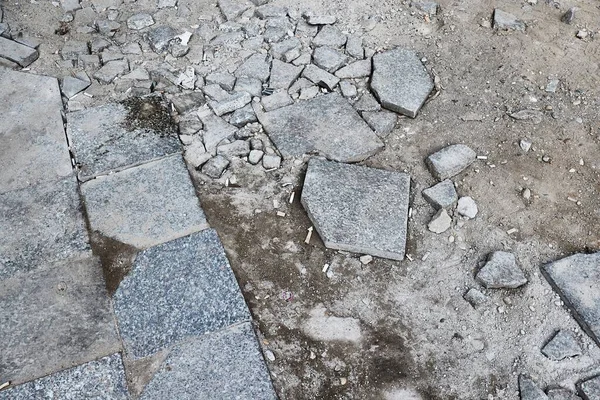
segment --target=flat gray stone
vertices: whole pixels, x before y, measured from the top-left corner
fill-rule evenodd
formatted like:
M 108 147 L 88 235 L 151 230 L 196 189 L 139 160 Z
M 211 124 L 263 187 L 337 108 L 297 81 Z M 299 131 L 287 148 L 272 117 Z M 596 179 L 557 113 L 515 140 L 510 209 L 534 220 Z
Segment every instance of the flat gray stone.
M 279 91 L 269 96 L 265 96 L 261 99 L 261 103 L 265 111 L 269 112 L 275 110 L 291 105 L 294 103 L 293 99 L 288 95 L 287 91 Z
M 578 396 L 574 393 L 569 390 L 561 388 L 551 388 L 553 389 L 548 389 L 547 392 L 548 400 L 583 400 Z
M 10 277 L 16 274 L 33 270 L 46 263 L 83 254 L 87 254 L 90 250 L 87 233 L 80 202 L 76 178 L 72 176 L 61 181 L 41 183 L 35 186 L 0 194 L 0 280 Z
M 142 249 L 195 232 L 205 229 L 207 224 L 184 162 L 179 154 L 86 182 L 81 185 L 91 229 L 111 238 Z
M 447 179 L 433 186 L 422 191 L 423 197 L 436 209 L 440 209 L 442 208 L 447 209 L 452 207 L 456 204 L 458 197 L 454 184 L 451 180 Z
M 595 400 L 600 399 L 600 375 L 594 377 L 581 382 L 577 385 L 581 394 L 585 400 Z
M 548 397 L 546 395 L 536 384 L 529 376 L 521 374 L 518 379 L 520 398 L 522 400 L 548 400 Z
M 252 98 L 250 94 L 246 92 L 238 92 L 233 94 L 222 100 L 218 101 L 209 102 L 210 106 L 217 116 L 221 116 L 232 112 L 241 108 L 245 106 L 251 102 Z
M 305 66 L 302 74 L 305 78 L 317 85 L 325 88 L 330 91 L 333 91 L 334 89 L 340 81 L 340 79 L 326 71 L 312 64 Z
M 373 70 L 370 85 L 372 90 L 379 100 L 384 108 L 391 110 L 410 117 L 414 119 L 434 86 L 431 78 L 417 55 L 414 51 L 397 48 L 373 56 Z
M 347 56 L 342 52 L 333 48 L 324 46 L 322 47 L 317 47 L 313 52 L 313 63 L 319 67 L 331 73 L 335 72 L 345 65 L 347 60 Z M 335 75 L 341 78 L 343 78 L 338 75 Z
M 90 255 L 41 265 L 31 272 L 17 274 L 0 282 L 0 310 L 2 310 L 2 340 L 3 348 L 0 354 L 0 381 L 17 384 L 53 373 L 68 367 L 79 364 L 120 351 L 120 341 L 117 335 L 108 295 L 106 291 L 99 261 Z
M 143 13 L 139 13 L 132 16 L 127 20 L 127 25 L 129 29 L 140 30 L 148 27 L 154 25 L 155 22 L 153 18 L 150 14 Z
M 301 102 L 266 113 L 258 113 L 257 115 L 265 130 L 273 141 L 284 158 L 299 156 L 312 153 L 319 153 L 332 160 L 343 162 L 358 162 L 371 156 L 383 148 L 383 144 L 377 136 L 344 98 L 338 94 L 332 93 Z
M 315 227 L 327 248 L 336 249 L 397 260 L 403 260 L 405 254 L 410 184 L 410 177 L 406 174 L 335 162 L 312 158 L 309 162 L 304 184 L 301 201 Z
M 229 166 L 230 162 L 225 156 L 221 155 L 217 155 L 209 160 L 204 164 L 202 168 L 202 172 L 211 178 L 216 179 L 220 178 L 224 171 Z
M 318 47 L 321 46 L 326 46 L 334 48 L 340 48 L 346 44 L 347 39 L 346 35 L 341 32 L 337 27 L 330 25 L 326 25 L 321 28 L 319 32 L 314 38 L 312 42 L 313 45 Z
M 231 115 L 229 123 L 236 127 L 240 128 L 250 123 L 257 122 L 257 118 L 252 106 L 249 104 L 244 107 L 237 110 Z
M 366 111 L 362 113 L 362 116 L 370 127 L 373 129 L 380 138 L 383 138 L 393 131 L 396 126 L 397 120 L 397 116 L 395 113 L 385 110 L 380 111 Z
M 179 341 L 192 336 L 200 336 L 250 319 L 250 314 L 216 232 L 210 229 L 149 248 L 138 254 L 131 273 L 122 281 L 114 296 L 115 312 L 120 331 L 128 356 L 136 359 L 149 356 Z
M 244 323 L 230 328 L 189 340 L 173 349 L 156 374 L 144 390 L 140 400 L 161 400 L 168 399 L 191 400 L 226 399 L 255 400 L 276 400 L 277 396 L 271 384 L 270 377 L 254 333 L 250 323 Z
M 91 362 L 58 372 L 49 376 L 21 385 L 0 392 L 0 400 L 63 399 L 67 400 L 74 399 L 117 400 L 128 400 L 127 385 L 121 357 L 118 353 Z
M 525 31 L 527 25 L 522 21 L 518 19 L 512 14 L 506 12 L 496 8 L 494 10 L 493 23 L 493 27 L 497 29 L 506 30 L 512 30 Z
M 106 63 L 97 71 L 93 74 L 93 77 L 103 84 L 108 84 L 112 82 L 115 78 L 128 72 L 129 72 L 129 64 L 127 60 L 116 60 L 114 61 L 110 61 Z
M 264 83 L 268 80 L 270 73 L 270 67 L 269 56 L 265 54 L 257 54 L 252 55 L 239 66 L 236 70 L 234 74 L 237 78 L 242 77 L 255 78 L 259 80 Z
M 360 60 L 350 64 L 336 71 L 335 75 L 339 78 L 344 79 L 351 79 L 367 77 L 371 75 L 372 65 L 371 59 L 364 60 Z
M 72 173 L 72 167 L 61 115 L 63 107 L 58 82 L 55 78 L 12 71 L 0 68 L 0 109 L 2 113 L 0 120 L 0 193 L 23 188 L 43 182 L 60 180 Z
M 564 330 L 559 330 L 541 350 L 542 353 L 551 360 L 558 361 L 571 357 L 574 357 L 582 354 L 581 348 L 577 340 L 574 336 L 572 332 Z
M 65 97 L 70 98 L 74 96 L 84 90 L 91 85 L 91 82 L 79 79 L 71 76 L 68 76 L 63 78 L 61 86 L 61 91 Z
M 527 280 L 522 270 L 517 264 L 514 254 L 502 251 L 497 251 L 490 254 L 486 263 L 477 273 L 476 278 L 481 284 L 487 288 L 492 289 L 510 288 L 512 289 L 517 288 L 527 283 Z
M 275 58 L 272 62 L 272 68 L 269 83 L 269 87 L 275 89 L 283 89 L 288 90 L 294 82 L 299 77 L 302 72 L 304 68 L 303 66 L 295 66 L 295 65 L 283 62 Z
M 177 136 L 177 128 L 171 121 L 168 109 L 157 97 L 133 98 L 121 103 L 112 103 L 67 114 L 67 132 L 80 172 L 80 177 L 84 179 L 122 169 L 128 166 L 135 165 L 181 151 L 181 145 Z
M 36 49 L 5 38 L 0 36 L 0 57 L 7 59 L 18 64 L 22 67 L 26 67 L 33 63 L 34 61 L 38 59 L 39 55 L 38 51 Z
M 476 159 L 476 153 L 466 145 L 460 144 L 456 144 L 444 148 L 428 157 L 426 161 L 432 175 L 440 181 L 453 177 L 461 172 L 473 163 Z
M 545 265 L 541 269 L 542 273 L 554 289 L 558 293 L 584 330 L 596 343 L 600 345 L 600 293 L 598 289 L 600 285 L 600 252 L 592 254 L 576 254 Z

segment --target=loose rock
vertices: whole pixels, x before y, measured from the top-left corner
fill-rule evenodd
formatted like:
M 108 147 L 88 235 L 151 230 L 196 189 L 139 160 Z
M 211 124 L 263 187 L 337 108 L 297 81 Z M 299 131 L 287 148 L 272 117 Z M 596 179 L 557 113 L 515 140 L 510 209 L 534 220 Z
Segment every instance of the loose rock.
M 527 280 L 523 272 L 517 264 L 514 254 L 502 251 L 497 251 L 490 254 L 486 263 L 477 273 L 476 278 L 482 285 L 489 289 L 497 289 L 508 288 L 512 289 L 517 288 L 527 283 Z

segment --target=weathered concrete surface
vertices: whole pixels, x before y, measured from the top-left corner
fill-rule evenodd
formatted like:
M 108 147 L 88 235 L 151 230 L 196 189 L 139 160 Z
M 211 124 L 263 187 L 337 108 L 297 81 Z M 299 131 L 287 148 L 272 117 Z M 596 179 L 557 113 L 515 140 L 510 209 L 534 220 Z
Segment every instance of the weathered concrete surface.
M 64 370 L 43 378 L 0 392 L 0 400 L 62 399 L 67 400 L 83 399 L 106 400 L 129 400 L 121 356 L 117 353 L 70 369 Z
M 89 181 L 81 185 L 91 229 L 107 236 L 138 248 L 145 248 L 205 229 L 207 224 L 184 162 L 179 154 Z
M 132 272 L 122 282 L 114 296 L 116 316 L 128 356 L 135 358 L 145 357 L 163 349 L 176 342 L 190 336 L 199 336 L 250 319 L 250 315 L 239 287 L 231 269 L 218 236 L 214 230 L 207 230 L 150 248 L 140 253 L 135 260 Z
M 250 323 L 243 323 L 227 329 L 194 338 L 175 347 L 142 393 L 140 400 L 162 400 L 167 399 L 190 400 L 205 399 L 276 400 L 277 398 L 271 383 L 268 371 Z
M 17 274 L 0 282 L 0 311 L 2 351 L 0 353 L 0 381 L 19 383 L 44 376 L 72 366 L 120 351 L 120 342 L 117 336 L 114 321 L 99 262 L 90 256 L 59 261 L 41 266 L 32 272 Z
M 90 249 L 88 241 L 88 236 L 81 208 L 77 182 L 74 175 L 61 181 L 44 183 L 36 186 L 0 194 L 0 280 L 10 277 L 17 273 L 31 271 L 46 263 L 87 253 Z
M 527 283 L 527 280 L 522 270 L 517 264 L 514 254 L 503 251 L 495 251 L 488 256 L 488 260 L 484 266 L 480 269 L 475 278 L 487 288 L 495 289 L 506 288 L 517 288 Z
M 573 357 L 583 354 L 580 346 L 572 332 L 564 330 L 559 330 L 541 350 L 542 353 L 551 360 L 559 361 L 569 357 Z
M 426 161 L 432 175 L 441 181 L 452 177 L 461 172 L 474 162 L 476 158 L 476 154 L 472 149 L 465 145 L 461 144 L 457 144 L 448 146 L 430 155 Z
M 377 136 L 346 100 L 338 94 L 334 93 L 321 96 L 267 113 L 257 113 L 258 118 L 284 158 L 298 156 L 311 153 L 318 153 L 334 161 L 347 162 L 357 162 L 363 160 L 376 153 L 383 148 L 383 144 Z
M 427 98 L 434 86 L 431 78 L 417 55 L 414 51 L 397 48 L 392 50 L 377 54 L 373 58 L 373 69 L 371 81 L 371 88 L 380 101 L 383 107 L 410 117 L 415 118 L 419 110 Z
M 405 174 L 359 166 L 349 165 L 314 158 L 309 161 L 301 201 L 315 227 L 328 248 L 344 250 L 398 260 L 404 259 L 406 239 L 410 183 L 410 177 Z
M 54 181 L 64 178 L 72 172 L 72 168 L 61 115 L 62 103 L 58 81 L 54 78 L 0 69 L 0 106 L 3 114 L 0 120 L 0 193 L 27 187 L 46 181 Z
M 85 180 L 98 175 L 116 171 L 128 166 L 135 165 L 181 151 L 181 144 L 177 136 L 176 128 L 171 124 L 168 109 L 158 100 L 152 97 L 144 100 L 138 99 L 132 100 L 123 104 L 117 103 L 108 104 L 67 114 L 67 132 L 80 172 L 80 178 Z
M 592 254 L 576 254 L 542 266 L 541 271 L 553 288 L 558 293 L 584 330 L 596 343 L 600 345 L 600 289 L 600 252 Z

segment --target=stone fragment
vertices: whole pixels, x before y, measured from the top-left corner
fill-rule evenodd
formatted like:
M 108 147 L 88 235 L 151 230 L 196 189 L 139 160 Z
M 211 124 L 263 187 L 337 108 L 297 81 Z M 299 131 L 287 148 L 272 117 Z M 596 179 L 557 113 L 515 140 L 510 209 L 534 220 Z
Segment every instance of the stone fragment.
M 302 73 L 303 76 L 318 86 L 323 87 L 332 92 L 340 81 L 340 79 L 326 71 L 312 64 L 305 67 Z
M 250 123 L 257 122 L 257 118 L 252 106 L 249 104 L 237 110 L 230 117 L 229 123 L 238 128 L 240 128 Z
M 162 53 L 168 49 L 169 44 L 177 35 L 177 31 L 169 26 L 158 26 L 151 29 L 146 36 L 147 39 L 153 51 L 158 53 Z
M 236 140 L 231 143 L 218 146 L 217 149 L 217 154 L 223 155 L 228 158 L 237 157 L 243 157 L 247 156 L 250 152 L 250 145 L 248 141 L 242 140 Z
M 230 162 L 227 158 L 222 155 L 218 155 L 212 158 L 207 162 L 203 165 L 202 170 L 203 173 L 214 179 L 220 178 L 226 168 L 229 166 Z
M 579 391 L 585 400 L 595 400 L 600 399 L 600 375 L 593 377 L 579 383 L 578 384 Z
M 264 83 L 268 80 L 270 73 L 270 63 L 268 59 L 268 55 L 256 53 L 251 56 L 246 60 L 236 69 L 235 74 L 236 77 L 242 77 L 255 78 L 259 80 Z
M 552 389 L 547 389 L 547 392 L 548 400 L 583 400 L 578 396 L 574 393 L 569 390 L 561 388 L 550 388 Z
M 261 103 L 265 111 L 269 112 L 293 104 L 294 102 L 290 96 L 288 95 L 287 91 L 279 91 L 269 96 L 265 96 L 261 99 Z
M 582 351 L 580 346 L 572 332 L 564 330 L 559 330 L 541 350 L 542 353 L 551 360 L 558 361 L 562 360 L 566 358 L 578 356 L 582 354 Z
M 171 102 L 176 111 L 181 115 L 189 111 L 204 105 L 206 101 L 202 93 L 198 92 L 190 92 L 175 96 L 171 98 Z
M 74 96 L 84 90 L 91 85 L 91 82 L 83 80 L 71 76 L 67 76 L 62 79 L 61 88 L 62 92 L 65 97 L 70 98 Z
M 354 35 L 350 35 L 352 36 L 348 36 L 346 44 L 346 51 L 350 56 L 360 60 L 364 58 L 363 40 L 361 37 Z
M 345 54 L 340 51 L 326 46 L 318 47 L 313 51 L 313 60 L 314 64 L 323 69 L 331 73 L 335 72 L 339 69 L 346 63 L 347 57 Z M 336 76 L 341 77 L 336 74 Z
M 238 92 L 248 92 L 251 96 L 256 97 L 260 97 L 262 90 L 262 83 L 258 78 L 238 77 L 235 84 L 234 90 Z
M 458 200 L 458 196 L 454 184 L 451 180 L 447 179 L 429 188 L 422 191 L 423 197 L 436 209 L 440 209 L 442 208 L 447 209 L 453 207 Z
M 340 89 L 344 97 L 349 98 L 353 98 L 357 96 L 357 90 L 356 86 L 348 81 L 342 81 L 338 84 L 340 85 Z
M 451 145 L 429 156 L 426 161 L 432 175 L 440 181 L 450 178 L 460 173 L 475 161 L 476 157 L 476 153 L 466 145 L 460 144 Z
M 301 201 L 315 227 L 327 248 L 336 249 L 398 260 L 404 259 L 407 228 L 410 182 L 410 177 L 406 174 L 335 162 L 312 158 L 309 162 L 304 184 Z
M 318 47 L 322 46 L 326 46 L 334 48 L 340 48 L 346 44 L 347 37 L 337 27 L 330 25 L 326 25 L 321 28 L 318 34 L 314 38 L 312 44 Z
M 525 23 L 512 14 L 508 13 L 497 8 L 494 9 L 493 22 L 493 27 L 497 29 L 504 30 L 512 30 L 525 31 L 526 27 Z
M 520 398 L 522 400 L 548 400 L 548 398 L 545 394 L 528 375 L 521 374 L 518 379 Z
M 235 85 L 236 79 L 232 74 L 225 72 L 215 72 L 210 74 L 205 77 L 205 81 L 207 85 L 213 84 L 217 84 L 222 87 L 226 91 L 232 91 Z
M 243 107 L 251 102 L 252 98 L 250 94 L 246 92 L 237 92 L 218 102 L 214 101 L 208 103 L 213 110 L 217 116 L 221 116 L 225 114 L 230 113 Z
M 269 83 L 269 87 L 275 89 L 283 89 L 287 91 L 293 83 L 300 75 L 304 67 L 302 66 L 296 66 L 281 61 L 275 58 L 272 62 L 272 66 L 270 78 Z
M 149 14 L 144 13 L 140 13 L 132 16 L 127 20 L 127 25 L 129 29 L 137 30 L 141 30 L 155 24 L 153 17 Z
M 381 110 L 381 106 L 375 98 L 369 91 L 365 91 L 361 96 L 359 100 L 354 103 L 353 105 L 356 110 L 360 112 L 376 112 Z
M 344 79 L 353 78 L 361 78 L 365 77 L 370 76 L 371 72 L 371 59 L 357 61 L 345 67 L 338 70 L 335 74 L 338 78 Z
M 227 21 L 233 21 L 243 14 L 249 7 L 245 2 L 238 0 L 218 0 L 217 2 L 222 14 L 224 15 Z
M 432 218 L 428 225 L 428 229 L 432 232 L 439 234 L 444 232 L 448 230 L 451 226 L 452 220 L 445 209 L 440 209 Z
M 225 399 L 249 399 L 276 400 L 277 396 L 271 384 L 269 373 L 250 323 L 246 322 L 235 326 L 205 335 L 190 338 L 186 341 L 179 344 L 172 350 L 157 372 L 152 378 L 141 395 L 140 400 L 153 400 L 176 399 L 183 400 L 220 398 Z
M 79 56 L 84 55 L 88 55 L 90 52 L 87 42 L 76 41 L 74 40 L 70 40 L 65 43 L 60 51 L 61 57 L 65 60 L 78 60 Z
M 304 13 L 303 16 L 308 24 L 313 25 L 330 25 L 334 24 L 337 20 L 336 16 L 330 15 L 315 15 L 311 13 Z
M 527 280 L 522 270 L 518 265 L 514 254 L 502 251 L 495 251 L 490 254 L 486 263 L 477 273 L 476 278 L 483 286 L 489 289 L 500 289 L 507 288 L 512 289 L 517 288 L 527 283 Z
M 204 144 L 207 150 L 210 154 L 215 155 L 218 144 L 227 138 L 233 137 L 237 130 L 234 126 L 228 123 L 221 118 L 212 114 L 201 119 L 204 125 Z
M 216 232 L 209 229 L 154 246 L 143 251 L 136 257 L 131 273 L 123 279 L 114 296 L 115 312 L 127 354 L 135 359 L 149 356 L 183 339 L 193 336 L 200 336 L 249 319 L 250 315 Z
M 104 235 L 141 249 L 147 248 L 206 228 L 207 223 L 197 198 L 186 167 L 180 155 L 175 155 L 86 182 L 81 187 L 87 211 L 90 228 Z
M 383 138 L 393 131 L 396 125 L 397 121 L 397 116 L 395 113 L 385 110 L 380 111 L 373 111 L 375 112 L 367 111 L 363 112 L 362 116 L 370 127 L 373 129 L 380 138 Z
M 571 7 L 570 9 L 561 16 L 561 21 L 567 24 L 571 24 L 574 19 L 577 8 L 575 7 Z
M 600 301 L 600 294 L 597 289 L 600 285 L 600 252 L 591 254 L 576 254 L 545 265 L 541 269 L 542 273 L 554 289 L 561 297 L 583 329 L 596 343 L 600 345 L 600 309 L 596 306 Z
M 272 169 L 276 169 L 280 167 L 281 163 L 281 157 L 275 154 L 265 154 L 262 159 L 262 163 L 264 168 L 268 170 Z
M 264 154 L 265 153 L 261 150 L 251 150 L 249 154 L 248 159 L 249 163 L 253 164 L 254 165 L 258 164 L 261 160 Z
M 157 98 L 127 100 L 123 103 L 111 103 L 67 114 L 67 133 L 82 179 L 104 174 L 181 151 L 181 147 L 176 132 L 176 127 L 171 121 L 167 107 Z
M 414 119 L 434 86 L 431 78 L 417 55 L 414 51 L 397 48 L 373 56 L 373 70 L 370 84 L 371 88 L 383 107 L 410 117 Z
M 467 196 L 465 197 L 461 197 L 458 201 L 457 210 L 458 214 L 469 219 L 474 219 L 478 212 L 478 207 L 474 200 L 471 197 Z
M 124 74 L 129 71 L 129 64 L 127 60 L 119 60 L 117 61 L 111 61 L 103 65 L 104 66 L 94 73 L 93 77 L 102 83 L 107 84 L 111 83 L 115 78 L 119 76 Z
M 488 299 L 487 296 L 477 289 L 475 288 L 470 288 L 463 296 L 464 299 L 471 304 L 472 307 L 476 309 L 480 307 L 486 303 Z
M 319 153 L 332 160 L 343 162 L 357 162 L 365 159 L 376 153 L 383 148 L 383 144 L 376 135 L 345 99 L 338 94 L 332 93 L 266 113 L 257 113 L 258 118 L 284 158 L 299 156 L 304 154 Z

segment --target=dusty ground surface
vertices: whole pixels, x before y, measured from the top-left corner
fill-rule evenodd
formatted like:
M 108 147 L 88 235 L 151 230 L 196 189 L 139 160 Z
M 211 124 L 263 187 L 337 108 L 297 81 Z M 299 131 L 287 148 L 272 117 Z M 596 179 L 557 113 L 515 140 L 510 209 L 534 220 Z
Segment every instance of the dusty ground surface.
M 416 120 L 401 118 L 396 130 L 386 138 L 386 149 L 363 163 L 368 166 L 411 173 L 413 214 L 409 222 L 408 260 L 397 262 L 379 259 L 362 266 L 357 255 L 326 250 L 315 233 L 308 245 L 303 242 L 311 224 L 299 202 L 305 163 L 288 159 L 280 170 L 268 172 L 247 164 L 231 169 L 239 185 L 224 188 L 223 181 L 213 182 L 192 171 L 203 206 L 211 225 L 218 230 L 259 330 L 264 348 L 276 356 L 269 364 L 276 389 L 283 399 L 518 399 L 517 374 L 530 373 L 541 386 L 558 385 L 573 388 L 574 382 L 600 372 L 600 351 L 581 330 L 539 271 L 540 265 L 568 254 L 600 250 L 600 173 L 599 39 L 600 11 L 595 0 L 581 0 L 573 25 L 560 23 L 560 16 L 575 3 L 554 4 L 499 1 L 440 1 L 441 12 L 429 22 L 406 2 L 357 1 L 303 2 L 277 0 L 273 4 L 337 15 L 340 27 L 361 33 L 374 49 L 408 46 L 427 58 L 426 67 L 441 80 L 442 92 L 424 106 Z M 473 196 L 481 210 L 476 219 L 456 223 L 450 231 L 438 236 L 425 228 L 434 211 L 419 194 L 435 182 L 424 164 L 425 156 L 451 143 L 465 143 L 485 157 L 455 179 L 460 196 Z M 35 72 L 58 77 L 65 75 L 55 52 L 61 48 L 66 36 L 55 35 L 63 11 L 48 1 L 3 2 L 3 9 L 13 31 L 21 29 L 42 39 L 41 57 L 30 69 Z M 518 290 L 483 290 L 489 297 L 487 304 L 476 310 L 462 298 L 468 288 L 478 287 L 473 274 L 491 250 L 513 250 L 530 282 Z M 556 362 L 545 358 L 539 350 L 558 328 L 575 330 L 584 349 L 582 357 Z M 494 6 L 511 12 L 528 23 L 526 32 L 502 33 L 480 25 L 491 17 Z M 164 18 L 186 25 L 188 16 L 217 14 L 218 9 L 208 1 L 180 1 L 179 10 L 164 11 Z M 538 109 L 544 113 L 540 123 L 513 120 L 506 113 L 523 109 Z M 115 97 L 112 88 L 95 84 L 86 91 L 97 96 L 88 103 Z M 154 2 L 141 1 L 121 6 L 123 15 L 154 6 Z M 560 79 L 556 94 L 543 91 L 550 77 Z M 517 143 L 526 138 L 534 144 L 526 154 Z M 584 40 L 577 38 L 576 31 L 584 28 L 593 34 Z M 328 263 L 334 275 L 329 278 L 321 270 Z M 521 194 L 526 187 L 533 193 L 528 201 Z M 67 38 L 78 38 L 78 32 L 69 32 Z M 288 200 L 292 190 L 296 197 L 291 205 Z M 285 211 L 286 217 L 278 217 L 275 211 Z

